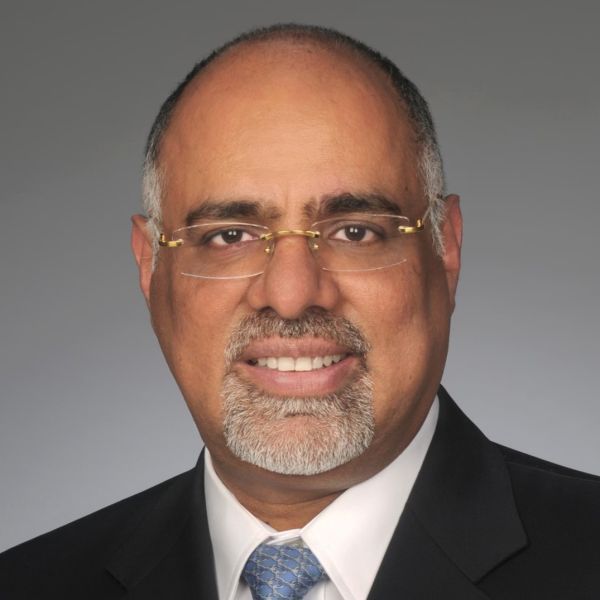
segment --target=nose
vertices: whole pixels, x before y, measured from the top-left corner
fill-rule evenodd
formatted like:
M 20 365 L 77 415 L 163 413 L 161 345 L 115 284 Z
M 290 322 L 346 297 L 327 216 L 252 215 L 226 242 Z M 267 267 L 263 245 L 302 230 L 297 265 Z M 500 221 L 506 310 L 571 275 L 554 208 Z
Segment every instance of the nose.
M 253 280 L 248 290 L 247 299 L 253 310 L 271 309 L 284 319 L 297 319 L 309 308 L 317 307 L 328 311 L 333 309 L 339 300 L 339 291 L 331 273 L 321 270 L 304 236 L 290 236 L 277 239 L 264 273 Z

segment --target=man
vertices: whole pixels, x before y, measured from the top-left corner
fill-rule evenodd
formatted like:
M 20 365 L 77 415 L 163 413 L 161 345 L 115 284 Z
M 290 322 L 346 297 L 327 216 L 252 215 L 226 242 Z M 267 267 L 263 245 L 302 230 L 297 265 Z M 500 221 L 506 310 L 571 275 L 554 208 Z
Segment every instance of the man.
M 156 336 L 206 445 L 196 469 L 14 549 L 0 559 L 1 598 L 302 598 L 313 599 L 416 598 L 596 598 L 600 592 L 600 481 L 489 443 L 440 387 L 460 266 L 462 223 L 457 195 L 445 195 L 441 161 L 429 109 L 415 87 L 385 58 L 350 38 L 329 30 L 291 25 L 254 31 L 224 46 L 196 67 L 163 105 L 149 136 L 144 172 L 144 191 L 148 217 L 133 217 L 132 246 Z

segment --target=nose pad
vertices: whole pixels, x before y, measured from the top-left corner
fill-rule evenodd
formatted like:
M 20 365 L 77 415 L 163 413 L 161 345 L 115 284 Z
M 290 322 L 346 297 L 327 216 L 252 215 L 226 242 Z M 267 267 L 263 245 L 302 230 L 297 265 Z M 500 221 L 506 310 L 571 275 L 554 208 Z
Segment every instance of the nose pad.
M 272 257 L 275 251 L 275 238 L 271 238 L 267 240 L 266 239 L 266 244 L 264 248 L 264 251 L 268 258 L 269 259 Z M 268 259 L 267 262 L 268 264 Z
M 283 230 L 273 233 L 266 241 L 266 245 L 264 249 L 265 254 L 271 257 L 274 255 L 276 248 L 276 243 L 280 238 L 289 237 L 305 237 L 308 247 L 311 252 L 311 254 L 319 265 L 318 257 L 316 254 L 319 248 L 319 233 L 317 232 L 300 230 Z
M 287 240 L 279 238 L 286 238 L 301 237 L 298 235 L 289 235 L 287 236 L 281 236 L 270 241 L 270 245 L 265 250 L 269 257 L 269 263 L 275 259 L 284 261 L 286 263 L 293 263 L 294 268 L 290 270 L 290 274 L 295 274 L 305 268 L 320 270 L 320 266 L 316 254 L 318 246 L 313 238 L 293 241 L 292 239 Z M 302 247 L 304 243 L 307 247 Z M 285 257 L 280 256 L 285 253 Z M 308 266 L 304 263 L 308 261 Z

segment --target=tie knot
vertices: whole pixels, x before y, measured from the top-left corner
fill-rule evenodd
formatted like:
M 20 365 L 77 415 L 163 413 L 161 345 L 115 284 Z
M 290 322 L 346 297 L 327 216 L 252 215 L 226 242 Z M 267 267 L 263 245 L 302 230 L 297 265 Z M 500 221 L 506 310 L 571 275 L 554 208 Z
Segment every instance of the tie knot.
M 243 577 L 250 588 L 254 600 L 301 600 L 314 585 L 326 577 L 325 573 L 317 558 L 308 547 L 302 546 L 260 544 L 250 556 L 244 568 Z

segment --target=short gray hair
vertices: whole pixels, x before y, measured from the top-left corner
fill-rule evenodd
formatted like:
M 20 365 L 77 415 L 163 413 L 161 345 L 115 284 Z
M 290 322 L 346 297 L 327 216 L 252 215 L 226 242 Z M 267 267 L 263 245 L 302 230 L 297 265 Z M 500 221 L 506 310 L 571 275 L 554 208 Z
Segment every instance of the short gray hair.
M 352 52 L 379 68 L 387 78 L 405 106 L 416 137 L 419 149 L 419 174 L 428 206 L 428 217 L 430 221 L 434 246 L 439 255 L 443 254 L 443 238 L 441 232 L 445 206 L 443 200 L 445 192 L 445 179 L 441 154 L 432 117 L 427 103 L 417 88 L 398 68 L 392 61 L 367 45 L 345 34 L 329 28 L 289 23 L 250 30 L 228 42 L 197 63 L 162 105 L 153 123 L 146 143 L 143 167 L 143 205 L 148 218 L 148 229 L 152 239 L 155 256 L 158 248 L 158 238 L 161 226 L 162 171 L 159 162 L 160 146 L 177 104 L 186 88 L 204 68 L 228 50 L 239 45 L 257 42 L 282 41 L 311 43 L 331 49 L 341 48 Z

